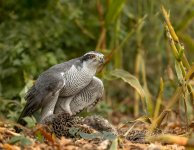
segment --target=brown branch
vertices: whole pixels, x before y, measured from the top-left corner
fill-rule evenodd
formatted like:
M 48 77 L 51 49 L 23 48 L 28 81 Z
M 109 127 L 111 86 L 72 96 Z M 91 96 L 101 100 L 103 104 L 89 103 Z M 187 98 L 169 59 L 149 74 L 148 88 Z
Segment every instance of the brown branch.
M 103 7 L 100 1 L 100 0 L 95 1 L 97 2 L 96 4 L 98 15 L 99 13 L 99 20 L 101 28 L 101 31 L 98 41 L 96 48 L 97 49 L 106 49 L 106 31 L 104 17 Z

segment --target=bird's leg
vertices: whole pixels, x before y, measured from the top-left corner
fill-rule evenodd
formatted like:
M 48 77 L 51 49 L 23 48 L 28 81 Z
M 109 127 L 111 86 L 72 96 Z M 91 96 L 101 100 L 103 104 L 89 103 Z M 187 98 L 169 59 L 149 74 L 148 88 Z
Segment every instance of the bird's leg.
M 59 97 L 59 98 L 56 105 L 55 109 L 54 114 L 58 114 L 64 112 L 70 115 L 71 117 L 72 113 L 72 112 L 70 108 L 70 104 L 74 96 L 70 96 L 68 97 Z
M 42 124 L 47 124 L 48 125 L 52 123 L 54 118 L 56 118 L 56 115 L 54 114 L 51 115 L 46 117 L 39 122 Z
M 55 106 L 57 102 L 59 93 L 59 91 L 57 91 L 57 92 L 53 94 L 53 93 L 51 94 L 47 97 L 45 99 L 46 102 L 42 105 L 45 107 L 42 107 L 40 120 L 39 122 L 41 123 L 45 121 L 43 120 L 49 116 L 53 115 Z M 49 99 L 51 100 L 48 100 Z

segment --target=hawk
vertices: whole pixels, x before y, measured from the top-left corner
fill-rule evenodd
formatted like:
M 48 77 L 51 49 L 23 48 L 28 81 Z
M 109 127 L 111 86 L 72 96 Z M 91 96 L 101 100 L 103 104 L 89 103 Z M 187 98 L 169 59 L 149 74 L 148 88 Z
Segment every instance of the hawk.
M 63 63 L 55 65 L 50 68 L 42 73 L 38 78 L 35 83 L 26 94 L 25 98 L 27 102 L 18 120 L 18 123 L 25 125 L 24 117 L 32 115 L 37 110 L 41 109 L 40 122 L 52 115 L 63 111 L 69 113 L 70 115 L 74 115 L 86 108 L 92 107 L 98 100 L 102 98 L 103 92 L 103 84 L 101 80 L 95 76 L 97 69 L 104 61 L 104 55 L 101 53 L 95 51 L 91 51 L 78 58 L 73 59 Z

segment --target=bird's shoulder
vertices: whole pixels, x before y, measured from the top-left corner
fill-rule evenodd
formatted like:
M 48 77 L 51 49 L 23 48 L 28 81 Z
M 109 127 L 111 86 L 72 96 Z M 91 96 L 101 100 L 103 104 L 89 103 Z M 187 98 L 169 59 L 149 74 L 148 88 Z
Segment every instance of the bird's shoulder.
M 36 82 L 38 86 L 39 85 L 43 85 L 42 84 L 46 85 L 48 84 L 50 85 L 51 83 L 54 84 L 58 82 L 60 82 L 64 80 L 65 73 L 73 66 L 77 67 L 81 66 L 81 62 L 80 58 L 74 58 L 76 59 L 72 59 L 68 61 L 58 64 L 55 65 L 51 67 L 39 75 L 39 76 Z
M 68 61 L 58 64 L 55 65 L 48 69 L 49 72 L 68 72 L 66 71 L 70 70 L 71 67 L 74 66 L 77 68 L 81 67 L 82 65 L 80 57 L 78 58 L 72 59 Z

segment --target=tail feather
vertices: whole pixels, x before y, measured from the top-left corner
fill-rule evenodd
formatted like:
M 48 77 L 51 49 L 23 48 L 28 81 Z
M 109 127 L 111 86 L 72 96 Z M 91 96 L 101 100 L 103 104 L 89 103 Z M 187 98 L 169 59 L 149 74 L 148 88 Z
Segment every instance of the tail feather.
M 22 119 L 27 116 L 31 116 L 33 113 L 39 109 L 39 106 L 35 106 L 38 104 L 34 103 L 28 103 L 28 101 L 22 112 L 18 119 L 17 123 L 18 123 L 25 126 L 26 124 L 26 122 Z
M 41 94 L 37 91 L 35 87 L 33 86 L 28 92 L 25 97 L 25 99 L 27 102 L 21 114 L 18 119 L 17 123 L 18 123 L 24 126 L 26 125 L 26 123 L 23 119 L 24 117 L 29 116 L 30 116 L 36 111 L 40 108 L 42 99 L 43 98 Z

